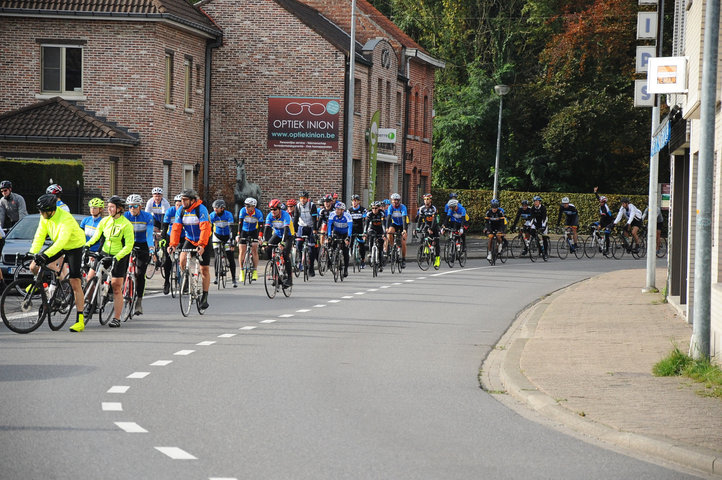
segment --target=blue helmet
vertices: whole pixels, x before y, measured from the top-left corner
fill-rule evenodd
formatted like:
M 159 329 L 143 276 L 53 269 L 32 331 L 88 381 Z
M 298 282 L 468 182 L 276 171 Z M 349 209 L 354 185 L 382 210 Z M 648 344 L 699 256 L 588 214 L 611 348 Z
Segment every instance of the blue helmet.
M 491 203 L 491 207 L 494 208 L 498 208 L 500 205 L 500 203 L 498 199 L 492 199 Z
M 536 201 L 540 201 L 540 202 L 542 201 L 542 197 L 538 195 L 537 195 L 533 197 L 533 200 Z

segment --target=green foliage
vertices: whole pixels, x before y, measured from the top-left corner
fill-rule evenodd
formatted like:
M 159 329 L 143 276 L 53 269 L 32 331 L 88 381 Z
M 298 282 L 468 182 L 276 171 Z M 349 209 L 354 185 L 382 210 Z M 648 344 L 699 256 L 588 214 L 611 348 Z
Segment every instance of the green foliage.
M 700 383 L 704 384 L 705 390 L 699 393 L 705 396 L 710 396 L 722 398 L 722 369 L 718 366 L 711 363 L 709 359 L 694 360 L 689 356 L 681 352 L 676 345 L 672 352 L 666 357 L 653 366 L 653 374 L 656 376 L 677 376 L 684 375 Z

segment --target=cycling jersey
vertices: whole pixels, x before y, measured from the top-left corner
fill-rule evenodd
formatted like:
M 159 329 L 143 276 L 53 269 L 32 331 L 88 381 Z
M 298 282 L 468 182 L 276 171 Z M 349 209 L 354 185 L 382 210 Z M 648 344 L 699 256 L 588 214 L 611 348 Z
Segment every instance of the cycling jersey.
M 433 228 L 437 226 L 438 222 L 438 211 L 436 207 L 432 205 L 428 207 L 424 205 L 419 208 L 415 222 L 416 221 L 418 228 L 421 228 L 423 224 L 428 228 Z
M 297 231 L 301 231 L 301 227 L 311 227 L 312 231 L 317 229 L 318 211 L 316 205 L 308 199 L 305 205 L 300 202 L 295 206 L 293 221 Z
M 23 197 L 17 194 L 11 192 L 9 195 L 0 197 L 0 228 L 10 228 L 21 219 L 28 214 L 25 201 Z
M 385 214 L 383 210 L 379 209 L 377 213 L 372 212 L 374 211 L 367 212 L 365 223 L 365 229 L 364 229 L 367 233 L 371 231 L 375 231 L 377 233 L 384 234 Z
M 110 216 L 104 217 L 99 224 L 95 235 L 84 244 L 89 247 L 96 243 L 100 239 L 101 235 L 105 238 L 102 248 L 103 252 L 116 258 L 116 260 L 121 260 L 131 253 L 134 245 L 134 236 L 133 226 L 125 216 L 121 215 L 116 219 Z
M 546 207 L 540 204 L 539 206 L 531 206 L 532 214 L 532 227 L 538 229 L 542 234 L 546 234 L 547 221 L 547 216 Z
M 258 230 L 263 226 L 264 222 L 263 215 L 259 208 L 254 208 L 254 213 L 248 213 L 247 206 L 241 209 L 239 216 L 239 224 L 242 224 L 241 230 L 245 232 L 253 231 Z
M 527 206 L 526 208 L 522 207 L 518 208 L 517 214 L 513 223 L 513 227 L 515 227 L 520 217 L 523 221 L 523 226 L 530 226 L 532 215 L 532 211 L 531 207 Z
M 50 239 L 54 243 L 43 252 L 46 256 L 50 257 L 64 250 L 69 250 L 82 248 L 85 243 L 85 237 L 84 233 L 73 216 L 69 213 L 61 209 L 57 209 L 51 218 L 46 219 L 41 216 L 30 251 L 30 253 L 39 253 L 44 244 L 47 235 Z
M 468 215 L 464 207 L 459 203 L 455 210 L 447 207 L 447 225 L 453 224 L 458 224 L 453 227 L 457 229 L 460 225 L 464 225 L 468 223 L 469 219 Z
M 342 213 L 342 215 L 338 216 L 335 212 L 330 217 L 328 221 L 328 230 L 329 235 L 333 234 L 342 235 L 346 235 L 351 236 L 353 229 L 353 220 L 350 214 L 347 212 Z
M 219 216 L 215 211 L 210 214 L 210 220 L 212 227 L 212 231 L 214 235 L 230 236 L 231 232 L 231 228 L 230 226 L 233 222 L 233 215 L 229 211 L 224 209 L 224 210 Z
M 566 225 L 570 226 L 574 226 L 578 225 L 578 212 L 576 208 L 573 204 L 569 203 L 565 208 L 564 205 L 560 205 L 558 216 L 557 224 L 559 224 L 563 215 L 567 216 L 566 217 Z
M 353 233 L 358 234 L 363 234 L 364 220 L 368 212 L 363 206 L 359 204 L 359 206 L 355 208 L 353 206 L 348 209 L 348 213 L 352 219 L 353 223 Z
M 329 218 L 334 211 L 333 209 L 327 209 L 323 206 L 318 212 L 318 224 L 321 225 L 326 225 L 328 221 Z
M 503 232 L 506 222 L 506 218 L 504 213 L 501 208 L 497 208 L 497 211 L 495 212 L 490 208 L 485 215 L 486 227 L 487 231 L 492 232 Z
M 640 210 L 635 206 L 629 202 L 627 209 L 622 205 L 614 222 L 616 225 L 624 216 L 627 220 L 627 224 L 630 224 L 636 220 L 640 222 L 642 221 L 642 214 Z
M 163 219 L 162 226 L 162 230 L 161 234 L 163 238 L 169 238 L 170 234 L 168 231 L 169 228 L 172 228 L 172 224 L 174 223 L 177 210 L 176 206 L 171 206 L 166 212 Z M 185 232 L 181 231 L 181 241 L 184 240 L 184 233 Z
M 146 204 L 145 211 L 153 216 L 154 222 L 155 225 L 159 225 L 163 222 L 165 214 L 171 206 L 168 200 L 162 197 L 160 204 L 156 204 L 153 197 L 151 197 Z
M 270 228 L 275 236 L 282 238 L 295 235 L 295 229 L 290 216 L 287 212 L 282 210 L 279 218 L 274 217 L 273 212 L 269 212 L 266 218 L 265 225 L 266 223 L 266 233 L 268 233 Z
M 99 215 L 97 217 L 89 216 L 83 219 L 80 224 L 81 229 L 83 229 L 86 237 L 86 241 L 93 237 L 95 235 L 98 226 L 103 217 Z M 100 248 L 100 244 L 94 244 L 89 250 L 93 252 L 97 252 Z
M 447 217 L 451 215 L 451 208 L 447 203 L 444 210 L 445 214 Z M 458 204 L 458 208 L 463 209 L 461 210 L 465 211 L 464 207 L 462 205 L 460 201 Z
M 58 199 L 57 200 L 56 205 L 58 209 L 61 209 L 69 213 L 70 213 L 70 209 L 68 205 L 63 202 L 62 200 Z
M 130 211 L 126 211 L 124 215 L 131 223 L 133 228 L 135 244 L 138 245 L 146 245 L 150 248 L 154 247 L 153 229 L 154 225 L 154 218 L 150 213 L 140 210 L 137 216 L 132 215 Z
M 387 209 L 386 213 L 387 227 L 395 226 L 399 226 L 403 227 L 408 224 L 408 214 L 406 206 L 404 204 L 400 204 L 397 208 L 392 203 Z
M 200 246 L 204 248 L 208 245 L 211 233 L 211 226 L 207 208 L 203 205 L 201 200 L 196 200 L 187 210 L 182 207 L 177 210 L 175 220 L 172 228 L 170 245 L 174 246 L 178 245 L 181 237 L 181 230 L 185 235 L 185 240 L 195 246 Z

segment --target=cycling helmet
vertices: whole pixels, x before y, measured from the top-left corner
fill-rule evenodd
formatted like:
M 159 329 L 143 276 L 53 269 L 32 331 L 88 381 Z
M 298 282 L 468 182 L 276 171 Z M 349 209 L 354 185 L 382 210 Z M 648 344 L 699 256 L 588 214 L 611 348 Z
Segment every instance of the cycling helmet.
M 257 201 L 256 199 L 252 197 L 247 197 L 244 202 L 246 206 L 250 206 L 255 207 L 257 206 Z
M 174 197 L 174 202 L 177 201 L 182 201 L 182 196 L 183 195 L 179 194 Z
M 152 193 L 153 195 L 158 194 L 163 194 L 163 189 L 159 187 L 156 187 L 152 189 Z
M 352 197 L 352 200 L 360 200 L 360 196 L 358 194 L 354 194 Z
M 390 198 L 392 199 L 390 200 L 400 200 L 401 198 L 401 196 L 397 193 L 393 193 Z
M 294 199 L 290 199 L 286 201 L 286 206 L 289 207 L 294 207 L 297 205 L 297 201 Z
M 449 199 L 458 199 L 458 194 L 454 192 L 451 192 L 449 195 Z
M 431 199 L 433 198 L 431 193 L 425 193 L 423 196 L 424 199 L 428 198 Z
M 371 208 L 380 207 L 381 207 L 381 202 L 379 201 L 374 201 L 371 206 L 373 207 Z
M 528 200 L 525 199 L 521 201 L 521 205 L 526 206 L 528 206 L 529 203 Z
M 117 207 L 123 209 L 125 209 L 126 205 L 125 201 L 120 197 L 116 195 L 113 196 L 108 199 L 108 204 L 113 204 Z
M 300 192 L 299 197 L 300 198 L 309 198 L 309 192 L 305 190 L 304 190 Z
M 606 203 L 607 201 L 607 197 L 605 196 L 601 196 L 599 200 L 600 200 L 601 203 Z
M 38 198 L 36 204 L 37 207 L 40 212 L 56 211 L 57 207 L 57 199 L 56 195 L 46 193 Z
M 100 198 L 95 198 L 91 199 L 87 205 L 91 208 L 101 208 L 101 209 L 105 207 L 105 202 Z
M 334 207 L 335 209 L 339 209 L 346 210 L 346 205 L 342 202 L 336 202 L 336 203 Z
M 534 202 L 535 201 L 540 201 L 541 203 L 542 199 L 541 196 L 537 196 L 539 195 L 533 197 Z
M 457 207 L 459 203 L 457 199 L 450 199 L 447 205 L 451 208 L 453 208 Z
M 324 204 L 326 202 L 333 201 L 332 195 L 328 194 L 323 197 L 323 200 Z
M 625 197 L 624 197 L 621 199 L 621 203 L 628 203 L 626 204 L 630 203 L 630 202 L 629 198 Z
M 390 205 L 390 203 L 391 203 L 389 199 L 384 199 L 383 204 L 386 205 Z
M 222 199 L 218 199 L 213 202 L 212 206 L 215 210 L 215 208 L 220 208 L 224 209 L 226 208 L 226 204 L 224 200 Z
M 274 210 L 272 209 L 282 208 L 280 200 L 276 199 L 272 199 L 269 203 L 268 205 L 269 209 Z
M 52 194 L 57 195 L 62 193 L 63 191 L 61 186 L 57 184 L 53 184 L 46 188 L 46 194 Z
M 126 199 L 126 204 L 129 205 L 142 205 L 142 198 L 140 195 L 136 194 L 130 194 Z
M 186 189 L 181 192 L 181 196 L 184 197 L 192 199 L 197 199 L 198 197 L 198 193 L 193 189 Z
M 494 208 L 498 208 L 500 205 L 500 203 L 498 199 L 492 199 L 491 203 L 491 207 Z
M 333 193 L 332 198 L 333 200 L 337 200 L 339 197 L 338 193 Z
M 0 182 L 0 189 L 11 188 L 12 188 L 12 184 L 11 182 L 7 180 L 2 180 L 4 181 Z
M 567 204 L 570 203 L 570 199 L 568 197 L 564 197 L 561 199 L 561 203 L 563 204 Z

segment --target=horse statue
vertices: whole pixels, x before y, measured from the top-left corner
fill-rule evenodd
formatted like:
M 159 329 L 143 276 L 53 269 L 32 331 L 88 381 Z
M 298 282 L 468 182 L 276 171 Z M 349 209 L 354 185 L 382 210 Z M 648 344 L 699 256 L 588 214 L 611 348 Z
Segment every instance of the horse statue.
M 240 209 L 243 207 L 245 199 L 249 197 L 255 198 L 258 202 L 260 207 L 261 195 L 261 189 L 258 184 L 247 181 L 247 177 L 245 169 L 245 160 L 239 161 L 234 157 L 234 161 L 236 164 L 236 183 L 234 191 L 235 215 L 237 219 Z

